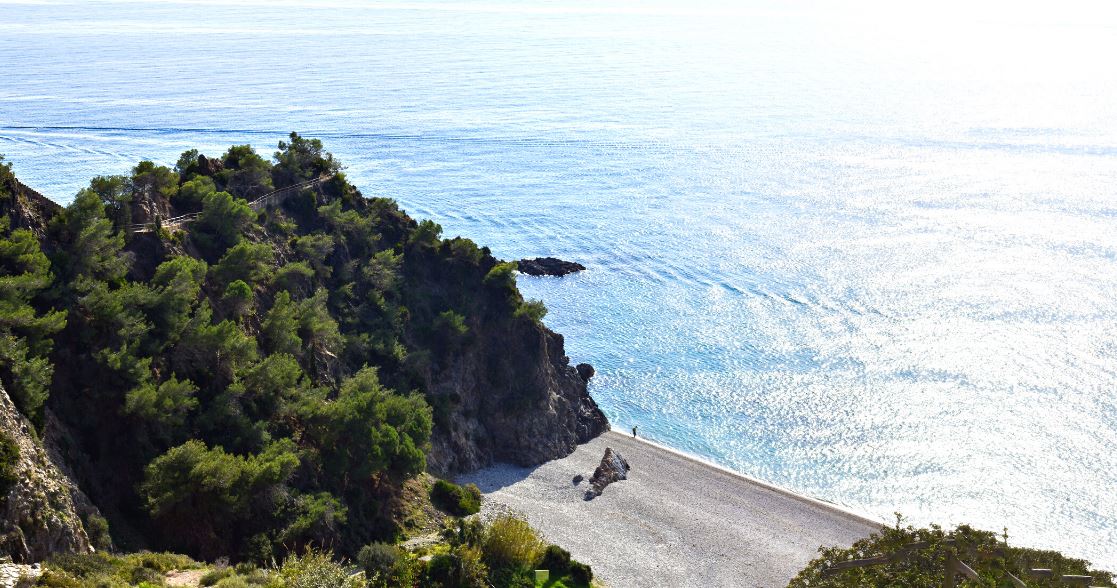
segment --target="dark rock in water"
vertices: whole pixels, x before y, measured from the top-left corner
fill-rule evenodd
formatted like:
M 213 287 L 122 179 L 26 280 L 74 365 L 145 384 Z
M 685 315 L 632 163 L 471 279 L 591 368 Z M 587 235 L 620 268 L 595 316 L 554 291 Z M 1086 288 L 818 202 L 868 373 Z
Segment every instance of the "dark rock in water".
M 583 380 L 588 382 L 595 374 L 595 370 L 591 364 L 585 363 L 581 363 L 576 366 L 576 369 L 579 375 Z
M 570 262 L 551 257 L 542 257 L 531 259 L 523 259 L 518 262 L 518 270 L 523 273 L 534 276 L 560 276 L 585 270 L 585 266 L 575 262 Z
M 572 482 L 576 487 L 579 484 L 584 480 L 584 476 L 580 474 L 573 476 Z
M 590 483 L 593 489 L 592 491 L 595 496 L 599 496 L 607 485 L 617 481 L 626 479 L 630 468 L 629 464 L 618 452 L 614 452 L 611 448 L 607 448 L 600 464 L 590 479 Z M 588 496 L 587 499 L 593 498 Z

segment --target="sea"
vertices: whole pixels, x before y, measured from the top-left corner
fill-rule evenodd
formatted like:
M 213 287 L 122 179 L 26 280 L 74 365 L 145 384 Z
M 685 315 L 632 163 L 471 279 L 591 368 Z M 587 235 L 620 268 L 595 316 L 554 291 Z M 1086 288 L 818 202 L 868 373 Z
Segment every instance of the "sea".
M 268 157 L 291 130 L 324 141 L 365 195 L 396 198 L 409 213 L 488 246 L 502 260 L 549 255 L 583 263 L 587 271 L 561 278 L 518 278 L 525 296 L 546 302 L 546 325 L 565 335 L 567 355 L 598 369 L 590 390 L 615 426 L 761 479 L 892 522 L 897 511 L 913 524 L 959 524 L 1008 533 L 1009 544 L 1055 548 L 1117 570 L 1117 65 L 1117 3 L 959 0 L 916 2 L 503 0 L 364 2 L 340 0 L 0 1 L 0 149 L 21 180 L 63 204 L 95 175 L 126 173 L 141 158 L 171 166 L 190 147 L 212 155 L 246 142 Z

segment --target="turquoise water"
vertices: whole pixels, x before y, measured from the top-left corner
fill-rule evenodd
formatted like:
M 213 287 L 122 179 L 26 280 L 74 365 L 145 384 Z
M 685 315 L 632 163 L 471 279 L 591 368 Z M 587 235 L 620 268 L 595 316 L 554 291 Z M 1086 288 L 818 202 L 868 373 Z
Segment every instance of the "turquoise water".
M 187 147 L 213 154 L 245 141 L 268 153 L 290 129 L 323 139 L 366 194 L 395 197 L 412 213 L 490 246 L 500 258 L 553 255 L 583 262 L 589 271 L 564 278 L 520 278 L 521 288 L 550 307 L 546 323 L 566 336 L 568 354 L 599 369 L 591 390 L 616 425 L 758 477 L 885 518 L 899 510 L 916 522 L 967 523 L 1010 532 L 1010 542 L 1057 547 L 1117 569 L 1117 99 L 1117 15 L 1086 3 L 1060 3 L 1058 10 L 1024 3 L 941 4 L 918 10 L 865 1 L 830 10 L 812 3 L 621 3 L 520 1 L 476 3 L 230 2 L 0 2 L 0 148 L 23 180 L 63 203 L 95 174 L 122 173 L 142 157 L 170 165 Z

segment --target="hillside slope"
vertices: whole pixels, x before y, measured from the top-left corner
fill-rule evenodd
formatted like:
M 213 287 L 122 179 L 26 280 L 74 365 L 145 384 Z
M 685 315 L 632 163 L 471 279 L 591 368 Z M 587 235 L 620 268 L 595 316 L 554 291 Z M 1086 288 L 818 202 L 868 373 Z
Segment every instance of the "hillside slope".
M 499 460 L 528 465 L 565 455 L 606 429 L 608 424 L 564 352 L 562 337 L 542 325 L 543 304 L 524 300 L 516 287 L 515 268 L 465 238 L 443 239 L 438 224 L 411 220 L 392 200 L 363 198 L 319 142 L 292 135 L 268 162 L 248 146 L 235 146 L 216 159 L 188 150 L 173 170 L 141 161 L 130 176 L 96 177 L 64 210 L 32 193 L 0 165 L 0 334 L 0 381 L 110 524 L 112 541 L 126 548 L 169 548 L 200 557 L 266 558 L 308 544 L 337 546 L 343 553 L 397 532 L 389 512 L 402 481 L 425 469 L 441 474 L 470 470 Z M 190 223 L 167 222 L 191 214 Z

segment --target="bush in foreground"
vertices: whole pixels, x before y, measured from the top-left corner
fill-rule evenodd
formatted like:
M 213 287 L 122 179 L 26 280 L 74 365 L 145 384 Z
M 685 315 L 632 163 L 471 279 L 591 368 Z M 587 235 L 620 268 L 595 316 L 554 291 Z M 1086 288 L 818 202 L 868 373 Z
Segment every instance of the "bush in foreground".
M 38 579 L 37 586 L 56 588 L 85 587 L 90 586 L 114 588 L 138 585 L 145 582 L 161 586 L 163 577 L 170 571 L 196 568 L 201 565 L 186 556 L 166 553 L 137 553 L 120 556 L 99 552 L 90 554 L 56 554 L 45 563 L 43 575 Z
M 394 545 L 383 543 L 373 543 L 363 547 L 358 554 L 357 561 L 360 568 L 364 571 L 367 584 L 370 588 L 385 588 L 399 586 L 413 586 L 416 575 L 416 561 L 413 556 Z
M 279 586 L 286 588 L 361 588 L 361 583 L 358 576 L 351 576 L 342 564 L 334 561 L 330 552 L 311 549 L 301 555 L 294 554 L 289 556 L 278 571 Z
M 1010 586 L 1009 573 L 1024 581 L 1031 588 L 1055 587 L 1065 585 L 1057 579 L 1063 575 L 1088 575 L 1093 577 L 1091 586 L 1113 586 L 1111 573 L 1091 569 L 1089 562 L 1064 556 L 1058 552 L 1007 546 L 1006 535 L 999 538 L 995 533 L 976 530 L 964 525 L 948 532 L 937 526 L 919 529 L 910 526 L 902 527 L 898 525 L 856 542 L 849 549 L 821 547 L 820 556 L 814 560 L 791 581 L 788 588 L 836 588 L 902 586 L 942 586 L 948 556 L 954 555 L 974 569 L 991 586 Z M 894 554 L 916 542 L 927 542 L 928 546 L 910 550 L 909 555 L 887 564 L 847 569 L 824 576 L 824 571 L 839 562 Z M 1036 578 L 1027 574 L 1027 569 L 1044 568 L 1053 570 L 1054 579 Z M 963 583 L 959 575 L 959 586 L 973 585 Z
M 430 494 L 431 501 L 437 508 L 456 516 L 467 516 L 479 512 L 481 503 L 481 493 L 477 486 L 473 484 L 461 486 L 445 480 L 438 480 L 433 484 Z

